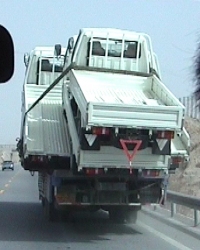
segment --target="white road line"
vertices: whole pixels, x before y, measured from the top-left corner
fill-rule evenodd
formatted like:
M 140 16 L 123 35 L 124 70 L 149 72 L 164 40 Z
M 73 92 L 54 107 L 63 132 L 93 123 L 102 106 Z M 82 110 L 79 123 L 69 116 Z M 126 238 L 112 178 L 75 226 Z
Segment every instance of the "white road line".
M 175 240 L 157 231 L 149 226 L 148 226 L 143 223 L 139 221 L 136 223 L 140 226 L 141 226 L 146 229 L 150 232 L 154 234 L 158 237 L 164 240 L 170 244 L 176 247 L 177 249 L 182 250 L 192 250 L 192 249 L 187 247 Z

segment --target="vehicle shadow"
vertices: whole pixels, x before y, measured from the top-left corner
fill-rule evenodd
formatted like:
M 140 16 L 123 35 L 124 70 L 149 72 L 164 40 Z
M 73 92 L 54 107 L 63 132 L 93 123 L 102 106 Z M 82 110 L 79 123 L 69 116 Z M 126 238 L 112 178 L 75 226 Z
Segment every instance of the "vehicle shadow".
M 0 202 L 0 241 L 31 241 L 54 242 L 82 242 L 101 241 L 110 240 L 110 235 L 129 235 L 142 234 L 138 230 L 134 229 L 132 225 L 122 225 L 110 223 L 108 219 L 108 215 L 104 212 L 88 213 L 82 213 L 74 214 L 73 221 L 66 220 L 55 222 L 48 222 L 44 215 L 44 212 L 40 203 L 5 202 Z

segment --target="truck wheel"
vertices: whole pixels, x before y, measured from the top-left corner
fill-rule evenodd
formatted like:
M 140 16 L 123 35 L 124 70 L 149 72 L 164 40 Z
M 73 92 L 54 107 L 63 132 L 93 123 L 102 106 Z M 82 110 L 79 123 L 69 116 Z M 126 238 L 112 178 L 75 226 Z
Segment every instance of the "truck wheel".
M 57 219 L 57 210 L 55 208 L 53 203 L 51 202 L 52 203 L 48 202 L 45 198 L 45 205 L 44 207 L 45 211 L 45 215 L 48 221 L 55 222 Z
M 127 223 L 131 223 L 135 224 L 137 220 L 137 211 L 127 211 L 126 214 L 126 221 Z
M 109 211 L 109 218 L 112 222 L 116 223 L 121 224 L 125 223 L 126 215 L 125 211 L 123 211 L 120 209 L 112 209 L 110 210 Z
M 43 197 L 41 197 L 41 202 L 43 209 L 45 206 L 45 198 Z

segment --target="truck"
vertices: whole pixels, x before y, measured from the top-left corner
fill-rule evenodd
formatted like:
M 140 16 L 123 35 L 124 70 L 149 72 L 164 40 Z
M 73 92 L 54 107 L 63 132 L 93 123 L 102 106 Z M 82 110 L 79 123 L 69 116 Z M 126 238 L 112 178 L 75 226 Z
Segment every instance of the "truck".
M 2 163 L 4 161 L 12 161 L 12 152 L 11 152 L 7 150 L 3 150 L 1 155 L 1 159 Z
M 1 158 L 1 168 L 3 172 L 6 169 L 10 169 L 14 171 L 13 153 L 11 150 L 6 150 L 6 148 L 2 151 Z
M 54 220 L 62 211 L 69 215 L 74 211 L 79 210 L 96 211 L 100 209 L 107 211 L 111 220 L 117 222 L 136 222 L 138 212 L 144 204 L 160 204 L 164 202 L 166 187 L 166 178 L 178 168 L 186 165 L 189 161 L 190 141 L 189 135 L 184 127 L 185 108 L 162 81 L 158 59 L 153 49 L 151 39 L 147 34 L 124 30 L 107 28 L 82 28 L 77 36 L 71 36 L 65 49 L 58 45 L 49 49 L 45 48 L 36 48 L 29 54 L 22 95 L 22 122 L 20 139 L 18 143 L 18 149 L 23 168 L 32 172 L 38 172 L 39 197 L 44 207 L 48 220 Z M 49 66 L 44 67 L 44 60 Z

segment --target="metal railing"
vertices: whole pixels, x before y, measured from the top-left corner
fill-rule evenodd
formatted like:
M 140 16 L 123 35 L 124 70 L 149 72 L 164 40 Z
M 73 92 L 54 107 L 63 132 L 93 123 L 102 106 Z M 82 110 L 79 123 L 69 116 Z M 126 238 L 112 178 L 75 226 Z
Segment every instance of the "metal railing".
M 200 202 L 200 198 L 193 197 L 191 196 L 176 192 L 172 191 L 168 191 L 167 194 L 167 202 L 170 202 L 171 204 L 171 217 L 175 217 L 174 216 L 176 213 L 176 206 L 177 204 L 180 205 L 187 207 L 194 210 L 194 225 L 195 227 L 199 225 L 200 220 L 199 220 Z
M 200 109 L 196 101 L 195 96 L 191 95 L 193 96 L 190 96 L 179 98 L 179 100 L 185 107 L 185 112 L 186 116 L 199 120 L 200 120 Z
M 15 149 L 16 148 L 16 144 L 0 144 L 0 150 L 5 149 Z

